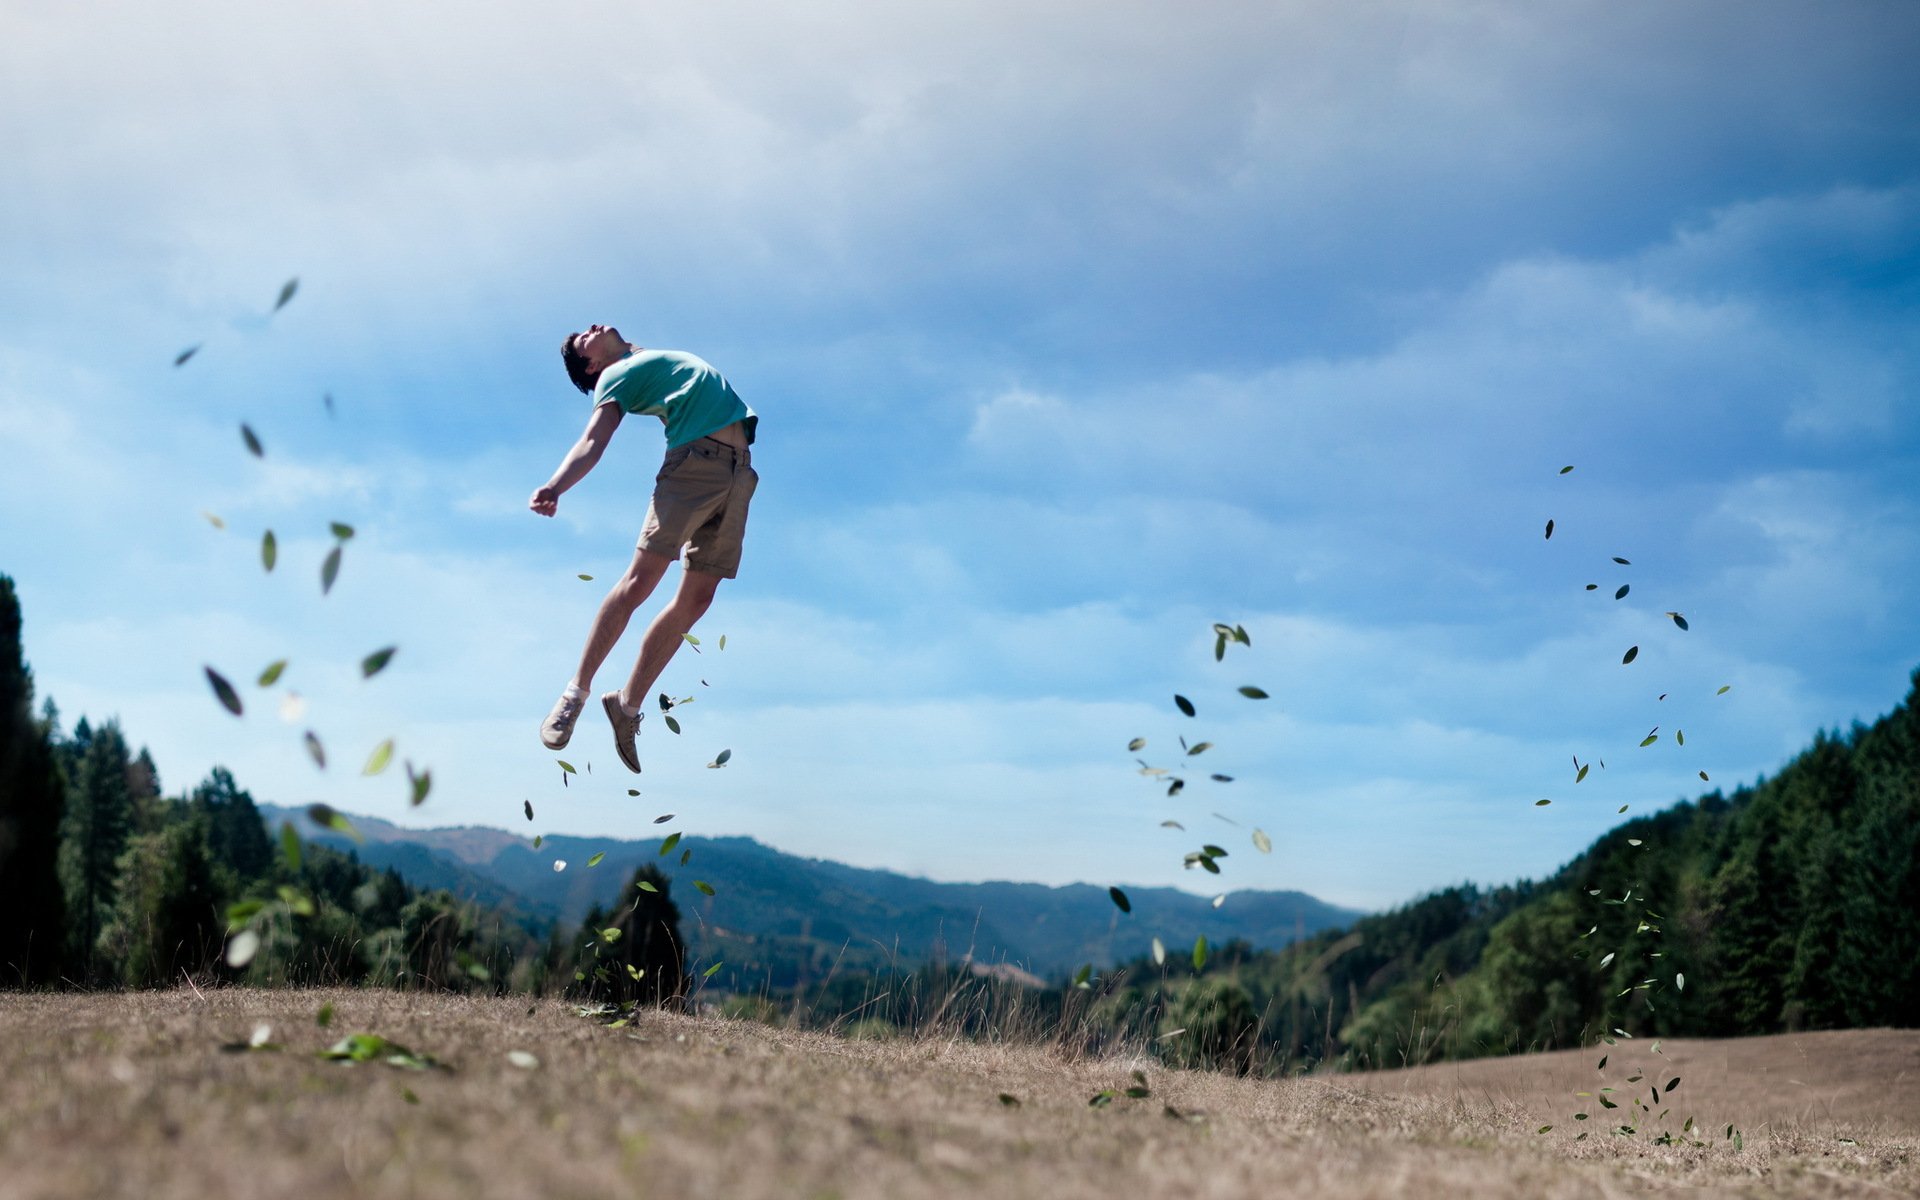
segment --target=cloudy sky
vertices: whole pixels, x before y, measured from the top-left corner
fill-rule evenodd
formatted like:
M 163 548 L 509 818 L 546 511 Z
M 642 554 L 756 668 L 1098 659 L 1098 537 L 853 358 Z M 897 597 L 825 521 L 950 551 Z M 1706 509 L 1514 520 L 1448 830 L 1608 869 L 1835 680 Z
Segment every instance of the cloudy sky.
M 643 837 L 665 811 L 692 834 L 746 833 L 788 851 L 948 878 L 1302 889 L 1340 903 L 1384 907 L 1444 884 L 1543 875 L 1630 811 L 1771 774 L 1818 731 L 1874 718 L 1904 698 L 1920 656 L 1920 8 L 1906 3 L 927 3 L 462 5 L 13 2 L 0 59 L 0 570 L 17 579 L 38 686 L 72 720 L 116 717 L 178 792 L 225 763 L 260 800 L 329 803 L 406 822 Z M 536 736 L 603 591 L 627 561 L 663 443 L 649 422 L 627 421 L 603 463 L 546 522 L 525 509 L 588 416 L 557 363 L 561 337 L 593 320 L 714 361 L 763 416 L 746 564 L 662 682 L 686 706 L 681 737 L 648 720 L 633 780 L 592 722 L 564 755 L 584 772 L 569 787 Z M 358 773 L 383 737 L 434 782 L 412 811 L 404 775 Z M 333 520 L 356 528 L 331 596 L 317 580 Z M 1181 854 L 1207 840 L 1232 848 L 1222 880 L 1182 872 Z M 205 666 L 242 685 L 243 719 L 214 703 Z M 1213 621 L 1252 635 L 1216 664 Z M 360 657 L 393 644 L 392 666 L 362 680 Z M 1135 759 L 1190 778 L 1174 798 Z M 329 750 L 324 772 L 301 749 L 310 728 Z

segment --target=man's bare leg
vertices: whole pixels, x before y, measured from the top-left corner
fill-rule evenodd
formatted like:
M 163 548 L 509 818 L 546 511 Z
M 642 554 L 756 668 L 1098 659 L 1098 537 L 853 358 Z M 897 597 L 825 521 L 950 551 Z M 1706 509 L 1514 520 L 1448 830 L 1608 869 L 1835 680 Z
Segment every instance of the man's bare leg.
M 633 613 L 653 592 L 674 560 L 656 552 L 639 548 L 624 575 L 607 594 L 598 611 L 571 686 L 590 693 L 594 675 L 624 632 Z
M 645 633 L 639 656 L 621 696 L 621 703 L 630 710 L 641 709 L 650 690 L 693 626 L 710 606 L 722 576 L 687 568 L 684 572 L 680 585 L 672 602 L 658 613 Z

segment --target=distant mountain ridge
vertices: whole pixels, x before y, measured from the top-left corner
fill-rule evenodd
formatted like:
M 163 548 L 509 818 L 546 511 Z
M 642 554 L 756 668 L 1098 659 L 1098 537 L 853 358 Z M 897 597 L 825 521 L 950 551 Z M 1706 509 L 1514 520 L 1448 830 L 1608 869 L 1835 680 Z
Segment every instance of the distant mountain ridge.
M 273 830 L 290 819 L 303 837 L 352 852 L 369 865 L 392 868 L 416 886 L 440 888 L 516 914 L 536 926 L 558 925 L 569 935 L 592 907 L 614 905 L 637 866 L 654 861 L 676 882 L 671 891 L 686 939 L 709 956 L 718 955 L 770 986 L 789 986 L 833 971 L 946 958 L 1011 964 L 1040 975 L 1058 975 L 1086 962 L 1101 967 L 1141 954 L 1156 936 L 1178 949 L 1202 934 L 1216 945 L 1239 939 L 1270 950 L 1329 928 L 1344 927 L 1365 914 L 1297 892 L 1238 891 L 1216 909 L 1209 899 L 1170 888 L 1129 888 L 1132 914 L 1120 914 L 1103 887 L 1002 882 L 946 883 L 783 853 L 747 837 L 689 837 L 665 858 L 658 853 L 663 841 L 547 836 L 538 852 L 523 838 L 486 826 L 410 830 L 373 817 L 352 816 L 364 844 L 310 823 L 302 810 L 262 804 L 261 815 Z M 692 887 L 696 878 L 714 887 L 709 897 Z M 688 865 L 680 865 L 681 850 L 693 851 Z M 600 852 L 605 856 L 596 868 L 585 864 Z

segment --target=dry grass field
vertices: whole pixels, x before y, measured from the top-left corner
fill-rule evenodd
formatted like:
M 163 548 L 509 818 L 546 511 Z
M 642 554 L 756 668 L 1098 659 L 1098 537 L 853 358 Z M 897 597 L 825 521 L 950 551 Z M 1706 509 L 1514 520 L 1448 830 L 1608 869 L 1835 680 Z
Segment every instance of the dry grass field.
M 1071 1060 L 1048 1050 L 939 1040 L 855 1041 L 710 1018 L 649 1014 L 625 1029 L 583 1020 L 566 1004 L 361 991 L 267 992 L 232 990 L 88 996 L 0 994 L 0 1200 L 89 1197 L 537 1197 L 1326 1196 L 1612 1197 L 1675 1190 L 1702 1196 L 1877 1197 L 1920 1194 L 1920 1033 L 1875 1032 L 1668 1046 L 1705 1121 L 1742 1126 L 1745 1146 L 1736 1150 L 1712 1129 L 1705 1148 L 1595 1135 L 1573 1141 L 1568 1092 L 1589 1084 L 1584 1056 L 1549 1056 L 1367 1076 L 1264 1081 L 1164 1070 L 1141 1059 Z M 450 1066 L 450 1071 L 322 1061 L 315 1052 L 354 1032 L 375 1032 Z M 1096 1091 L 1130 1087 L 1142 1068 L 1152 1095 L 1089 1108 Z M 277 1049 L 235 1050 L 264 1022 Z M 334 1009 L 329 1029 L 315 1023 L 323 1004 Z

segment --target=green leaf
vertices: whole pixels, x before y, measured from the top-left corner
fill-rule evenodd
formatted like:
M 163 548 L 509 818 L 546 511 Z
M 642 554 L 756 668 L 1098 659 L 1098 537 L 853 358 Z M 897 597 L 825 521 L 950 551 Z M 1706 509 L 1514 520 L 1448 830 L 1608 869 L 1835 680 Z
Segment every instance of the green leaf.
M 703 972 L 703 978 L 709 979 L 721 970 L 724 964 L 724 961 L 714 963 Z
M 594 577 L 591 574 L 581 573 L 576 576 L 582 581 L 592 581 Z
M 1246 646 L 1251 647 L 1251 640 L 1243 626 L 1235 624 L 1233 635 L 1235 640 Z
M 282 659 L 269 664 L 262 672 L 258 679 L 258 687 L 271 687 L 278 681 L 288 664 L 288 660 Z
M 264 533 L 261 545 L 261 557 L 264 569 L 270 573 L 275 567 L 277 560 L 277 542 L 274 533 L 269 529 Z
M 1253 844 L 1258 851 L 1264 854 L 1270 854 L 1272 850 L 1272 843 L 1270 837 L 1262 830 L 1257 828 L 1252 831 L 1251 839 Z
M 1669 612 L 1665 614 L 1674 621 L 1677 627 L 1683 631 L 1689 630 L 1689 625 L 1683 615 L 1677 612 Z
M 540 849 L 544 839 L 543 835 L 536 835 L 533 841 L 533 849 Z
M 1210 742 L 1202 741 L 1197 743 L 1187 750 L 1188 756 L 1197 755 L 1212 747 Z
M 1723 685 L 1717 690 L 1716 695 L 1725 695 L 1730 689 L 1732 685 Z
M 342 551 L 340 546 L 336 545 L 329 552 L 324 560 L 321 572 L 321 578 L 323 595 L 328 594 L 336 579 L 340 568 Z
M 1642 748 L 1654 744 L 1658 739 L 1658 734 L 1650 734 L 1638 745 Z
M 1153 937 L 1151 945 L 1152 959 L 1156 965 L 1165 965 L 1166 951 L 1163 941 L 1158 937 Z
M 669 813 L 655 817 L 653 823 L 658 824 L 664 823 L 671 820 L 677 814 Z M 629 790 L 631 795 L 639 795 L 636 791 Z
M 283 286 L 279 293 L 273 308 L 274 312 L 280 311 L 295 295 L 298 289 L 299 278 L 295 277 L 288 280 Z
M 663 842 L 657 853 L 659 857 L 664 857 L 678 845 L 682 837 L 681 833 L 676 832 L 669 835 Z
M 1131 913 L 1131 904 L 1123 890 L 1116 886 L 1110 886 L 1109 895 L 1115 905 L 1124 913 Z
M 1185 827 L 1178 820 L 1164 820 L 1160 823 L 1161 827 L 1167 827 L 1184 830 Z
M 712 885 L 703 880 L 694 880 L 694 887 L 703 894 L 709 896 L 715 895 L 715 890 Z
M 431 770 L 423 770 L 416 774 L 410 762 L 406 762 L 405 767 L 409 781 L 411 794 L 410 799 L 411 805 L 416 807 L 423 803 L 431 788 Z
M 1676 729 L 1676 744 L 1684 747 L 1684 731 Z
M 226 678 L 208 666 L 204 668 L 206 675 L 219 703 L 235 716 L 240 716 L 243 712 L 242 703 L 238 694 Z
M 1573 471 L 1575 467 L 1572 465 L 1567 465 L 1560 469 L 1559 474 L 1564 475 Z
M 1134 1086 L 1126 1089 L 1124 1093 L 1128 1098 L 1137 1099 L 1141 1099 L 1148 1098 L 1151 1094 L 1149 1088 L 1145 1086 Z
M 1629 664 L 1634 661 L 1638 653 L 1639 648 L 1637 645 L 1630 648 L 1624 655 L 1622 661 L 1622 665 Z
M 1543 798 L 1534 802 L 1534 806 L 1538 807 L 1551 805 L 1552 801 L 1546 798 Z
M 355 531 L 352 526 L 339 522 L 330 522 L 330 531 L 335 538 L 343 542 L 355 537 Z
M 611 945 L 618 942 L 623 935 L 623 931 L 618 927 L 610 927 L 599 930 L 599 938 L 604 944 Z
M 1591 764 L 1584 764 L 1579 767 L 1576 777 L 1576 784 L 1582 782 L 1587 776 L 1589 772 Z
M 297 874 L 301 864 L 301 850 L 299 837 L 291 823 L 282 821 L 280 835 L 282 856 L 288 870 Z
M 375 747 L 361 773 L 365 776 L 378 775 L 386 769 L 389 764 L 394 751 L 394 739 L 388 738 Z
M 363 677 L 371 677 L 386 667 L 396 651 L 398 647 L 386 647 L 369 655 L 362 661 L 361 668 L 363 672 Z
M 602 851 L 596 853 L 590 857 L 586 864 L 586 868 L 593 868 L 598 866 L 604 860 L 606 852 Z
M 726 647 L 726 635 L 722 634 L 719 638 L 717 644 L 717 648 L 722 651 L 724 651 Z
M 708 764 L 708 767 L 716 769 L 723 767 L 728 763 L 731 757 L 731 749 L 723 749 L 716 757 L 714 761 Z
M 1018 1108 L 1022 1106 L 1022 1101 L 1016 1096 L 1012 1094 L 1003 1092 L 998 1094 L 998 1099 L 1001 1105 L 1012 1108 Z
M 567 774 L 577 774 L 577 770 L 570 762 L 563 760 L 556 760 L 558 766 Z
M 335 1007 L 332 1002 L 325 1002 L 315 1014 L 315 1022 L 318 1027 L 323 1029 L 330 1027 L 335 1015 Z
M 1631 565 L 1629 561 L 1623 557 L 1616 556 L 1611 560 L 1621 565 Z
M 1127 747 L 1130 752 L 1136 752 L 1144 748 L 1148 744 L 1145 738 L 1136 737 L 1129 742 Z
M 1173 699 L 1176 706 L 1185 716 L 1193 717 L 1197 714 L 1193 703 L 1182 695 L 1176 694 Z
M 177 368 L 183 365 L 193 357 L 201 347 L 200 343 L 196 344 L 180 352 L 173 361 L 173 366 Z
M 1227 775 L 1215 773 L 1209 777 L 1214 781 L 1224 783 L 1234 782 L 1234 777 Z
M 325 803 L 316 803 L 307 808 L 306 813 L 310 821 L 321 827 L 331 829 L 346 835 L 357 843 L 363 843 L 365 839 L 346 816 Z
M 243 441 L 250 453 L 257 457 L 263 457 L 264 453 L 263 447 L 259 439 L 252 429 L 247 424 L 243 423 L 240 428 Z
M 1208 949 L 1207 940 L 1203 934 L 1196 939 L 1192 953 L 1192 960 L 1193 968 L 1197 972 L 1203 969 L 1207 959 Z
M 1114 1089 L 1104 1089 L 1092 1096 L 1088 1103 L 1089 1107 L 1100 1108 L 1110 1105 L 1117 1094 Z
M 1228 851 L 1221 847 L 1209 844 L 1202 847 L 1202 852 L 1209 857 L 1217 858 L 1229 856 Z
M 636 889 L 650 893 L 658 894 L 659 889 L 649 881 L 641 880 L 636 883 Z
M 1661 1090 L 1666 1093 L 1670 1093 L 1678 1087 L 1681 1081 L 1680 1077 L 1674 1077 L 1667 1082 Z
M 677 735 L 682 732 L 681 727 L 677 719 L 668 713 L 663 719 L 669 731 Z
M 257 898 L 231 904 L 226 911 L 226 918 L 229 929 L 244 926 L 263 910 L 266 902 Z
M 1615 597 L 1616 601 L 1623 598 L 1630 592 L 1630 585 L 1623 584 L 1616 590 Z
M 1555 528 L 1555 523 L 1551 518 L 1545 524 L 1544 538 L 1550 540 Z
M 1250 699 L 1269 699 L 1269 694 L 1257 686 L 1247 685 L 1237 688 L 1241 695 Z
M 1071 982 L 1072 987 L 1082 988 L 1087 986 L 1092 973 L 1092 964 L 1084 964 L 1076 973 Z
M 697 647 L 701 644 L 699 639 L 690 633 L 683 633 L 682 636 L 685 641 L 692 646 Z
M 1218 662 L 1223 660 L 1228 638 L 1224 635 L 1217 635 L 1214 652 L 1214 656 Z
M 523 799 L 523 806 L 525 817 L 528 821 L 534 820 L 534 810 L 529 799 Z
M 315 907 L 311 898 L 302 891 L 289 885 L 281 885 L 276 890 L 277 895 L 290 912 L 297 916 L 308 917 L 314 915 Z

